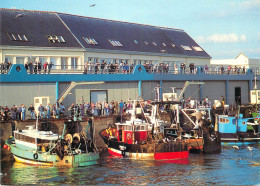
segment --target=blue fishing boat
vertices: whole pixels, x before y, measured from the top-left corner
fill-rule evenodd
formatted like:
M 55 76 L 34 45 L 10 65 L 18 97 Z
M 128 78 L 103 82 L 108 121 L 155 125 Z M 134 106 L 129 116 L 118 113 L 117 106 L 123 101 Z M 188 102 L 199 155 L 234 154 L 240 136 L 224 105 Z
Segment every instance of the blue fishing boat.
M 46 130 L 47 127 L 44 129 L 38 130 L 38 125 L 34 126 L 28 126 L 28 130 L 18 130 L 14 131 L 14 136 L 6 140 L 4 148 L 10 150 L 14 158 L 18 162 L 36 165 L 59 166 L 64 166 L 75 167 L 93 165 L 98 163 L 99 158 L 99 154 L 95 147 L 92 139 L 82 132 L 74 131 L 70 129 L 78 129 L 81 121 L 66 121 L 64 123 L 63 134 L 60 136 L 56 134 L 49 130 Z
M 252 118 L 243 118 L 243 114 L 239 114 L 237 118 L 237 116 L 219 115 L 216 116 L 216 121 L 215 130 L 220 132 L 221 140 L 222 145 L 229 144 L 237 144 L 241 143 L 242 144 L 259 143 L 260 141 L 260 119 L 259 115 Z

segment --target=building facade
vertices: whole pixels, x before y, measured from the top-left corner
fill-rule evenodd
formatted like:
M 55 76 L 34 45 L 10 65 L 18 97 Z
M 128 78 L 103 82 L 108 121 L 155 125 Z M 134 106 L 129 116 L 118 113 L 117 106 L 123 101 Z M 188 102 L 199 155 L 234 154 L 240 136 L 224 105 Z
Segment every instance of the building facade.
M 252 89 L 256 72 L 247 70 L 243 73 L 230 75 L 219 73 L 209 73 L 204 69 L 204 65 L 210 65 L 210 55 L 203 49 L 183 30 L 109 20 L 52 12 L 31 11 L 8 9 L 0 9 L 1 28 L 0 45 L 0 58 L 2 62 L 0 78 L 0 88 L 1 92 L 0 105 L 5 106 L 24 104 L 28 106 L 33 103 L 33 97 L 46 96 L 50 97 L 50 102 L 54 103 L 72 82 L 91 82 L 102 81 L 104 84 L 82 85 L 77 85 L 63 101 L 67 107 L 73 103 L 78 103 L 90 101 L 96 102 L 104 100 L 108 102 L 142 98 L 146 100 L 156 98 L 155 87 L 160 86 L 160 99 L 163 93 L 173 92 L 171 87 L 175 87 L 177 92 L 181 91 L 185 81 L 200 81 L 206 84 L 191 86 L 185 93 L 185 98 L 192 97 L 196 99 L 201 99 L 208 97 L 212 100 L 219 99 L 224 96 L 228 104 L 236 103 L 247 104 L 249 99 L 249 90 Z M 25 65 L 36 62 L 41 64 L 41 70 L 31 72 Z M 53 63 L 50 73 L 44 72 L 43 68 L 44 62 Z M 8 61 L 12 64 L 7 68 Z M 256 84 L 260 87 L 258 78 Z M 182 68 L 184 64 L 187 68 Z M 189 66 L 193 63 L 193 68 Z

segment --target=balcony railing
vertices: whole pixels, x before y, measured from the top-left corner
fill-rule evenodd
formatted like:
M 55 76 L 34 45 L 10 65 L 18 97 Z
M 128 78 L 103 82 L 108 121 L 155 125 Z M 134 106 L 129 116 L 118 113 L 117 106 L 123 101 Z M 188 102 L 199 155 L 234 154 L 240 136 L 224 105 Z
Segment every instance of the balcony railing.
M 28 66 L 27 73 L 30 74 L 132 74 L 136 66 L 131 66 L 125 65 L 127 66 L 112 65 L 108 66 L 94 65 L 86 65 L 83 66 L 79 65 L 75 66 L 53 65 L 50 70 L 47 66 L 46 70 L 42 65 L 41 67 L 37 66 L 37 68 L 29 68 Z M 147 73 L 162 74 L 187 74 L 194 75 L 198 74 L 221 75 L 240 75 L 253 74 L 260 75 L 260 67 L 256 68 L 245 69 L 235 70 L 234 68 L 229 71 L 228 72 L 226 68 L 222 71 L 217 69 L 218 68 L 211 67 L 206 70 L 203 66 L 195 67 L 193 70 L 188 67 L 184 69 L 178 68 L 173 68 L 162 65 L 155 66 L 149 65 L 143 65 Z M 0 74 L 8 74 L 9 70 L 10 70 L 12 65 L 0 64 Z

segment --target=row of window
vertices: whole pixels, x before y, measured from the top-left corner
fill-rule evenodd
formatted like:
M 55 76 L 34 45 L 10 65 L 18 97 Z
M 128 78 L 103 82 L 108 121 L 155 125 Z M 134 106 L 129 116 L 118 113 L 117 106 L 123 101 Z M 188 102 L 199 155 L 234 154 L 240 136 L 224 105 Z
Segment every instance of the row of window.
M 13 41 L 28 41 L 28 38 L 23 34 L 19 34 L 7 33 L 8 37 Z
M 197 46 L 191 46 L 193 47 L 181 45 L 184 50 L 188 51 L 192 51 L 192 48 L 196 51 L 198 52 L 202 52 L 204 50 L 201 47 Z M 86 42 L 87 44 L 92 45 L 96 45 L 98 44 L 94 38 L 83 37 L 83 38 Z M 109 41 L 112 45 L 117 47 L 121 47 L 123 46 L 120 41 L 114 40 L 109 40 Z M 134 40 L 135 45 L 140 43 L 136 40 Z M 145 46 L 150 44 L 146 41 L 144 41 Z M 156 46 L 157 46 L 157 43 L 156 42 L 152 42 L 153 45 Z M 175 47 L 175 45 L 173 43 L 169 44 L 173 47 Z M 168 46 L 164 43 L 161 44 L 165 47 Z
M 13 41 L 28 41 L 27 37 L 23 34 L 18 34 L 8 33 L 9 38 Z M 46 36 L 50 42 L 55 43 L 65 43 L 65 39 L 61 36 L 51 35 L 46 35 Z M 194 50 L 198 52 L 202 52 L 203 50 L 201 47 L 197 46 L 191 46 L 193 47 L 191 48 L 190 46 L 181 45 L 182 48 L 187 51 L 192 51 L 192 49 L 193 48 Z M 87 44 L 92 45 L 96 45 L 99 43 L 93 38 L 87 37 L 83 37 Z M 122 47 L 123 46 L 121 42 L 116 40 L 109 40 L 112 46 L 118 47 Z M 134 40 L 135 45 L 140 43 L 136 40 Z M 150 44 L 146 41 L 144 41 L 145 46 Z M 156 42 L 152 42 L 153 45 L 156 46 L 157 46 L 157 44 Z M 173 47 L 175 47 L 175 45 L 173 43 L 169 44 Z M 165 47 L 168 46 L 164 43 L 161 44 Z

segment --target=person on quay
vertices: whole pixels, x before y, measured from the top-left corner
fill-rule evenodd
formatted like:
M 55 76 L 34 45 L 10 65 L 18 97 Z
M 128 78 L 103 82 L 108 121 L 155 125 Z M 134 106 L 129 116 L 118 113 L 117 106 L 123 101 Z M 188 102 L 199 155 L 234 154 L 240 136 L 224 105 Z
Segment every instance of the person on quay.
M 50 119 L 51 115 L 51 107 L 49 102 L 47 106 L 46 105 L 47 118 L 48 119 Z
M 40 106 L 38 109 L 40 117 L 41 119 L 43 114 L 43 118 L 45 118 L 45 111 L 44 113 L 45 109 L 42 105 L 41 103 Z
M 28 107 L 28 111 L 30 111 L 30 115 L 31 119 L 35 119 L 35 109 L 32 104 L 31 104 L 29 108 Z
M 14 104 L 11 109 L 11 114 L 12 120 L 16 120 L 16 116 L 17 108 Z
M 25 119 L 25 117 L 26 109 L 24 104 L 22 104 L 21 111 L 22 116 L 21 114 L 22 117 L 23 118 L 21 118 L 23 122 Z
M 60 102 L 60 114 L 61 118 L 64 117 L 65 107 L 62 102 L 61 104 Z
M 118 114 L 123 115 L 124 111 L 123 113 L 124 104 L 122 100 L 121 101 L 119 104 L 120 113 Z

